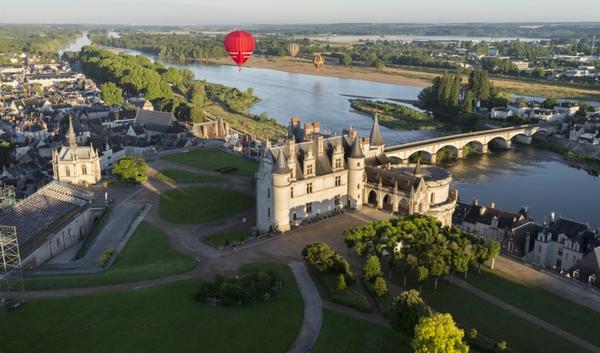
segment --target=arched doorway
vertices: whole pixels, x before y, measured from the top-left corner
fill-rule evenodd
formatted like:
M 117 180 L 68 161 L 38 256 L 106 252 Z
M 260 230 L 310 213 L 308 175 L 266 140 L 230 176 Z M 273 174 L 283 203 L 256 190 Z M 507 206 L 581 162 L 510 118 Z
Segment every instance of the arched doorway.
M 390 211 L 393 210 L 392 197 L 390 194 L 386 194 L 383 199 L 383 209 L 386 210 Z
M 370 191 L 368 195 L 368 204 L 376 208 L 377 206 L 377 193 L 374 191 Z
M 410 206 L 408 199 L 404 198 L 401 198 L 398 203 L 398 213 L 401 214 L 409 214 Z

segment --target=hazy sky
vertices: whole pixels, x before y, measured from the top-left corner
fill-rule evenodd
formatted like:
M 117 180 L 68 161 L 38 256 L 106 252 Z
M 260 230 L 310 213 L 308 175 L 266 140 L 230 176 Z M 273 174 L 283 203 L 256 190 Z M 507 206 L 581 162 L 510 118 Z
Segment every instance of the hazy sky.
M 1 22 L 86 23 L 157 24 L 218 24 L 295 23 L 364 22 L 473 22 L 578 21 L 600 21 L 600 0 L 573 0 L 569 1 L 549 0 L 347 0 L 143 0 L 0 0 Z

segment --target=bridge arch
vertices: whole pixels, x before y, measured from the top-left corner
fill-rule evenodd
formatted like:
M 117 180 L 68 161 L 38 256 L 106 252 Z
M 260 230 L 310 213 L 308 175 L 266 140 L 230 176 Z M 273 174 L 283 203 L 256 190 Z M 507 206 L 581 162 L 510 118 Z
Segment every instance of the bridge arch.
M 428 151 L 424 150 L 419 150 L 414 152 L 408 157 L 408 161 L 411 162 L 416 162 L 417 158 L 421 158 L 422 163 L 424 161 L 432 162 L 432 159 L 436 158 L 432 156 L 436 154 L 432 154 Z
M 472 140 L 463 145 L 463 153 L 469 154 L 474 153 L 486 153 L 487 151 L 487 143 L 481 142 L 481 140 L 477 139 L 476 140 Z

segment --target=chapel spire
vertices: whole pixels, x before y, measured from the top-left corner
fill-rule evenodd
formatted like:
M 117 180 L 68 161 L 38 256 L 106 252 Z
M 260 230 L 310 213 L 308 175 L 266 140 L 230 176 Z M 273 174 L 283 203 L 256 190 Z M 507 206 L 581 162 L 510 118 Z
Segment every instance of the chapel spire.
M 380 126 L 379 127 L 377 108 L 375 111 L 374 120 L 370 136 L 370 145 L 373 146 L 382 146 L 384 145 L 384 141 L 381 135 Z
M 75 133 L 72 121 L 72 117 L 70 115 L 69 120 L 69 124 L 67 134 L 67 141 L 69 145 L 72 149 L 76 149 L 77 147 L 77 142 Z

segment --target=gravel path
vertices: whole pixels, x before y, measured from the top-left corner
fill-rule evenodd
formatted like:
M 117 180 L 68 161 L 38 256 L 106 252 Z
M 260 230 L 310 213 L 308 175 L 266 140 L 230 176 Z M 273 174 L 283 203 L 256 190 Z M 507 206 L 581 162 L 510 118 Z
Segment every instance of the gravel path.
M 318 337 L 321 325 L 322 317 L 322 302 L 318 292 L 305 266 L 302 262 L 292 262 L 289 265 L 295 277 L 304 301 L 304 316 L 302 326 L 300 331 L 288 353 L 305 353 L 311 351 Z

